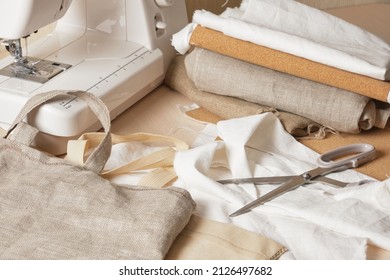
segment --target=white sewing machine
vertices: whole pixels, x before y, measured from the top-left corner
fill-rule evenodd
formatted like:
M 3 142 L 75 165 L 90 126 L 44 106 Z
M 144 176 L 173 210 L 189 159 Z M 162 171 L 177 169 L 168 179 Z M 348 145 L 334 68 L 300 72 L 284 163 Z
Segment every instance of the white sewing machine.
M 6 128 L 14 119 L 28 98 L 37 93 L 55 90 L 81 90 L 90 92 L 100 97 L 108 107 L 113 119 L 159 85 L 163 80 L 168 66 L 175 53 L 170 41 L 172 35 L 188 23 L 184 0 L 13 0 L 0 3 L 0 36 L 2 44 L 6 46 L 11 55 L 0 61 L 0 125 Z M 100 125 L 85 103 L 78 100 L 66 98 L 43 105 L 28 117 L 28 121 L 42 132 L 38 138 L 36 145 L 53 154 L 63 153 L 67 140 L 76 137 L 86 131 L 94 131 L 99 129 Z M 54 22 L 54 31 L 22 48 L 21 40 L 41 28 Z

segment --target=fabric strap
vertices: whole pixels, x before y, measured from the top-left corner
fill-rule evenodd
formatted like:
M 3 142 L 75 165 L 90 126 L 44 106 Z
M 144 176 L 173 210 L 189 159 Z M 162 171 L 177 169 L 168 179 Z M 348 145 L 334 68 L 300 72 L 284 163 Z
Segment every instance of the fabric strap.
M 97 117 L 103 126 L 105 133 L 94 152 L 90 155 L 83 165 L 84 167 L 97 173 L 99 173 L 103 168 L 110 155 L 111 149 L 110 118 L 108 109 L 102 101 L 97 97 L 90 93 L 82 91 L 72 91 L 54 90 L 56 91 L 47 92 L 35 95 L 30 98 L 23 107 L 14 121 L 11 125 L 5 137 L 18 142 L 25 143 L 31 142 L 31 140 L 36 134 L 37 130 L 33 129 L 27 129 L 26 124 L 22 122 L 32 110 L 54 98 L 59 96 L 68 95 L 74 96 L 81 99 L 86 102 L 92 111 Z
M 189 148 L 187 144 L 181 140 L 176 138 L 162 135 L 143 133 L 135 133 L 133 134 L 121 135 L 111 134 L 112 144 L 116 144 L 134 141 L 137 141 L 145 143 L 151 143 L 153 142 L 166 144 L 169 147 L 164 147 L 156 151 L 137 159 L 110 170 L 103 170 L 101 173 L 102 177 L 107 178 L 136 171 L 145 170 L 152 170 L 140 179 L 139 184 L 143 186 L 162 187 L 177 177 L 172 167 L 176 151 L 181 151 L 186 150 Z M 79 139 L 68 141 L 67 152 L 66 159 L 74 164 L 83 165 L 88 151 L 94 149 L 102 140 L 105 134 L 97 132 L 98 133 L 87 133 L 82 135 Z
M 0 131 L 3 137 L 25 144 L 30 144 L 38 131 L 37 129 L 30 126 L 23 121 L 30 112 L 39 106 L 58 96 L 69 95 L 79 98 L 86 102 L 103 126 L 105 132 L 88 133 L 82 134 L 78 140 L 69 140 L 66 159 L 71 162 L 83 166 L 88 169 L 100 174 L 106 178 L 135 171 L 151 169 L 156 169 L 142 177 L 140 183 L 145 186 L 153 186 L 162 187 L 177 177 L 172 168 L 175 154 L 176 151 L 188 149 L 188 145 L 184 142 L 176 138 L 167 136 L 143 133 L 137 133 L 125 135 L 110 134 L 110 122 L 109 111 L 103 102 L 97 97 L 87 92 L 79 91 L 67 91 L 57 90 L 34 95 L 28 100 L 10 127 L 8 131 Z M 155 142 L 163 142 L 169 146 L 152 153 L 111 170 L 103 170 L 106 163 L 111 153 L 111 145 L 131 141 L 141 141 L 146 143 Z M 87 156 L 87 152 L 91 150 L 93 151 Z

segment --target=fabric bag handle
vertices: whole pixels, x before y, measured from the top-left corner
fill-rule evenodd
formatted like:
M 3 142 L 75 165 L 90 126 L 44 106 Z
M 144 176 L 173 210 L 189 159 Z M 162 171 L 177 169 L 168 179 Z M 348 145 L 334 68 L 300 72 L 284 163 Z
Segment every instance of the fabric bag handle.
M 32 110 L 46 102 L 56 97 L 63 95 L 72 95 L 83 100 L 97 117 L 101 123 L 105 133 L 95 150 L 90 155 L 83 165 L 86 168 L 98 173 L 104 168 L 105 164 L 109 157 L 111 152 L 111 148 L 110 117 L 108 109 L 101 99 L 90 93 L 83 91 L 72 91 L 57 90 L 38 94 L 31 97 L 26 103 L 17 116 L 7 132 L 7 135 L 3 138 L 7 138 L 12 131 L 12 139 L 23 143 L 23 138 L 27 136 L 23 133 L 23 129 L 17 129 L 24 126 L 23 121 Z

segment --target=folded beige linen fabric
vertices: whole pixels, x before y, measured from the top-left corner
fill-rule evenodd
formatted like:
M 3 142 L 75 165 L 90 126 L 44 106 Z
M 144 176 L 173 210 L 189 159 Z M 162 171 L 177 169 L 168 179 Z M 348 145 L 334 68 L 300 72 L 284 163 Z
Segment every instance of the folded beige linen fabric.
M 186 56 L 185 63 L 188 75 L 198 89 L 222 95 L 235 97 L 255 103 L 264 105 L 303 116 L 325 126 L 341 132 L 358 133 L 362 130 L 371 129 L 379 120 L 375 104 L 370 98 L 333 87 L 307 80 L 249 63 L 200 48 L 196 48 Z M 387 122 L 381 120 L 382 124 Z
M 274 112 L 281 121 L 286 131 L 296 137 L 323 138 L 325 135 L 325 128 L 313 121 L 301 116 L 281 111 L 277 111 L 273 108 L 261 105 L 233 97 L 225 96 L 204 91 L 202 91 L 196 88 L 192 80 L 188 77 L 184 62 L 185 56 L 179 55 L 175 57 L 168 70 L 165 81 L 166 85 L 184 95 L 203 108 L 215 114 L 224 119 L 243 117 L 266 112 Z
M 185 228 L 178 236 L 167 254 L 166 259 L 173 260 L 202 260 L 206 259 L 211 260 L 242 260 L 246 259 L 255 260 L 277 260 L 288 250 L 278 243 L 266 237 L 246 230 L 231 224 L 227 224 L 214 221 L 194 215 L 193 215 Z

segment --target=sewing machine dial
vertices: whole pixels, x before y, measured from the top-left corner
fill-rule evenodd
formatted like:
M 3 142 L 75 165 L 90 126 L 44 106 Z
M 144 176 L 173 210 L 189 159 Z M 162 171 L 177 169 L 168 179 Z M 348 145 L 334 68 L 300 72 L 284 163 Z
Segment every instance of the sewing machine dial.
M 155 0 L 156 4 L 160 7 L 168 7 L 173 5 L 174 4 L 174 0 Z

